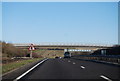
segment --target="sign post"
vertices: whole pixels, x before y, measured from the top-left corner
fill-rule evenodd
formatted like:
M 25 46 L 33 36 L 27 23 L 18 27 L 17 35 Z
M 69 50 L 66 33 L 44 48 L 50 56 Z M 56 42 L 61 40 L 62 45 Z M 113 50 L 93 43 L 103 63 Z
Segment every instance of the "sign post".
M 30 58 L 32 58 L 32 49 L 30 52 Z
M 31 44 L 29 48 L 30 54 L 30 58 L 32 58 L 32 51 L 36 49 L 34 48 L 33 44 Z

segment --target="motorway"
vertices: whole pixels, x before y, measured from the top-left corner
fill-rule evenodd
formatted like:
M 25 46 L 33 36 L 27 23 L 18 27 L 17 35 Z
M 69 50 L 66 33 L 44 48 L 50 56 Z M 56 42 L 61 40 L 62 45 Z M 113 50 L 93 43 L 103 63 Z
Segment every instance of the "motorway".
M 93 79 L 95 80 L 110 81 L 114 81 L 114 79 L 119 79 L 120 81 L 120 67 L 107 64 L 98 63 L 94 62 L 79 60 L 74 59 L 70 58 L 56 58 L 54 59 L 49 59 L 47 60 L 43 63 L 38 66 L 28 73 L 18 80 L 19 81 L 23 81 L 21 80 L 26 79 L 26 81 L 28 81 L 28 79 L 39 79 L 37 80 L 42 79 L 81 79 L 86 80 L 84 79 L 89 80 Z

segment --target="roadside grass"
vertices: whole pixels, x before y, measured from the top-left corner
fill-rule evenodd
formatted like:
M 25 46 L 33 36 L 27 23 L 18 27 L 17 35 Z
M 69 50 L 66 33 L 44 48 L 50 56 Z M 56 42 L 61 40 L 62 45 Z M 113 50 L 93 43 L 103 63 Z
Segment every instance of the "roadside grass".
M 42 56 L 43 57 L 51 58 L 55 58 L 56 56 L 63 57 L 64 55 L 64 50 L 47 50 L 37 49 L 39 50 L 35 50 L 34 52 Z
M 44 59 L 42 58 L 33 58 L 35 59 L 23 60 L 14 62 L 2 65 L 2 74 L 3 74 L 10 71 L 18 68 L 26 64 L 27 64 L 40 60 Z

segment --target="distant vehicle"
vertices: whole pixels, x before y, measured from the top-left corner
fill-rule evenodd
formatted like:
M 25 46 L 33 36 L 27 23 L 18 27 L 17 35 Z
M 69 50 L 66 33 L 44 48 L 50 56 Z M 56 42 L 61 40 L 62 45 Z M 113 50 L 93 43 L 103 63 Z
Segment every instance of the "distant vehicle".
M 71 57 L 71 53 L 69 52 L 65 52 L 64 54 L 64 58 L 70 58 Z
M 58 58 L 61 59 L 62 57 L 57 56 L 54 58 Z
M 59 58 L 57 55 L 55 58 Z
M 61 59 L 63 57 L 58 57 Z

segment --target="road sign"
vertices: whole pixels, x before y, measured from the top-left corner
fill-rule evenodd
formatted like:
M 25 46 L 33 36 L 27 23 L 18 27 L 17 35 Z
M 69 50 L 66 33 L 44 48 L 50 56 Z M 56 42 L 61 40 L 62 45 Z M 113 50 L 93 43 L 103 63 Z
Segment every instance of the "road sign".
M 29 48 L 29 50 L 35 50 L 34 46 L 33 45 L 32 43 Z
M 32 51 L 36 49 L 34 48 L 33 44 L 31 44 L 29 48 L 30 52 L 30 58 L 32 58 Z

